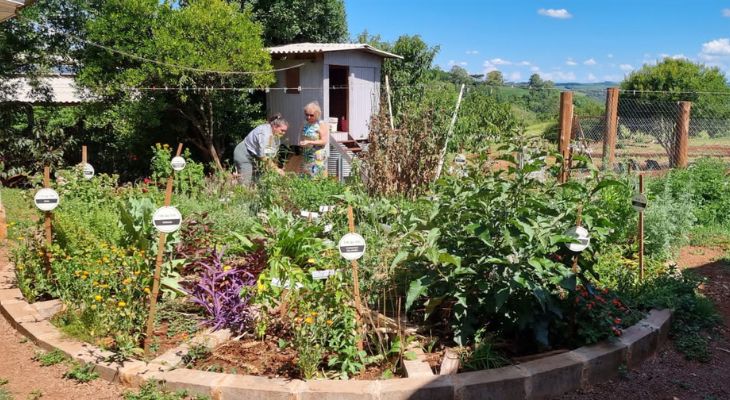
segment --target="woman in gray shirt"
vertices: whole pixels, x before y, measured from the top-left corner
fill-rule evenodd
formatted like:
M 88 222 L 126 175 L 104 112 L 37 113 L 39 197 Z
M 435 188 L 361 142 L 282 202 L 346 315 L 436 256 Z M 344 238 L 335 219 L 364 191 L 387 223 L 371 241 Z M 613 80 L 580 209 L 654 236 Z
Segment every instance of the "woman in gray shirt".
M 246 136 L 244 140 L 237 145 L 234 151 L 234 160 L 238 174 L 238 179 L 241 184 L 249 185 L 253 182 L 257 181 L 260 175 L 261 167 L 261 163 L 265 162 L 281 175 L 284 175 L 284 171 L 277 166 L 273 159 L 278 152 L 279 140 L 286 132 L 288 128 L 288 122 L 277 113 L 269 119 L 267 123 L 260 125 L 255 128 Z

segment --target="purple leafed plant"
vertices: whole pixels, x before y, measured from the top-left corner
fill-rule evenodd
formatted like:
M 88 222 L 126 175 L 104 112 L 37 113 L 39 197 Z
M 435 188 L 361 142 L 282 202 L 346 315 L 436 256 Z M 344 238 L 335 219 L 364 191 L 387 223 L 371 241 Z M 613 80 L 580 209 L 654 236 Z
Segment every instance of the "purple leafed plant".
M 199 264 L 201 268 L 199 278 L 188 290 L 191 297 L 191 301 L 201 306 L 207 311 L 208 317 L 203 323 L 215 330 L 228 328 L 235 333 L 242 333 L 249 327 L 253 319 L 253 312 L 251 308 L 250 301 L 253 292 L 247 290 L 242 293 L 243 289 L 256 286 L 258 270 L 248 271 L 249 263 L 233 266 L 224 265 L 222 261 L 224 250 L 218 251 L 214 250 L 211 258 Z

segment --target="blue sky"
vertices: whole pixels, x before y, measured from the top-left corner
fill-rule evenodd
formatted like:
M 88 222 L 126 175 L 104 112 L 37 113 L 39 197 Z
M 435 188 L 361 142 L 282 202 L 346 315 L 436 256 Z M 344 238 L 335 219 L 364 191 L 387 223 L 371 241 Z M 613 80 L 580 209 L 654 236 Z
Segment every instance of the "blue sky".
M 619 81 L 632 70 L 666 57 L 681 57 L 719 67 L 730 77 L 730 0 L 574 0 L 552 1 L 514 0 L 345 0 L 350 35 L 354 37 L 365 30 L 392 42 L 403 34 L 418 34 L 430 45 L 441 46 L 435 64 L 446 70 L 457 64 L 474 74 L 498 69 L 510 81 L 526 81 L 532 73 L 539 73 L 543 78 L 559 82 L 586 82 Z

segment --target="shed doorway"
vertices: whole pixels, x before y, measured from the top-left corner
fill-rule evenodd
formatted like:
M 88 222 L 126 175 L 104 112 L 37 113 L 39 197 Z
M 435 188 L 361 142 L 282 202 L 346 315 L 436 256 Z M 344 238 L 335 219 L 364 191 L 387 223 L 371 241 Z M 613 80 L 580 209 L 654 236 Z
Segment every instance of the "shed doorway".
M 338 118 L 338 131 L 347 131 L 347 127 L 342 125 L 343 120 L 349 121 L 348 109 L 349 97 L 349 67 L 345 66 L 329 65 L 329 117 L 334 117 Z

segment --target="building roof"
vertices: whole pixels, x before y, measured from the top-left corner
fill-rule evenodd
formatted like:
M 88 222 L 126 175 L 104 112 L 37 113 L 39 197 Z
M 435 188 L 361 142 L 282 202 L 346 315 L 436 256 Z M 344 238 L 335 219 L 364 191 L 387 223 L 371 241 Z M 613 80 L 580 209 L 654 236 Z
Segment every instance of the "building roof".
M 35 1 L 33 0 L 0 0 L 0 22 L 11 18 L 16 15 L 18 9 L 24 6 L 29 5 Z
M 52 98 L 48 100 L 44 98 L 32 95 L 31 91 L 32 89 L 26 78 L 20 78 L 10 79 L 8 83 L 11 87 L 17 85 L 17 89 L 10 99 L 6 99 L 12 102 L 35 103 L 47 103 L 49 102 L 59 104 L 76 104 L 89 101 L 89 97 L 86 92 L 76 87 L 73 77 L 67 76 L 59 76 L 57 77 L 47 77 L 40 79 L 49 87 Z
M 271 54 L 280 54 L 284 55 L 289 54 L 312 54 L 328 52 L 343 51 L 348 51 L 355 50 L 368 52 L 384 58 L 394 58 L 401 59 L 404 57 L 381 50 L 367 44 L 349 43 L 298 43 L 267 48 Z

